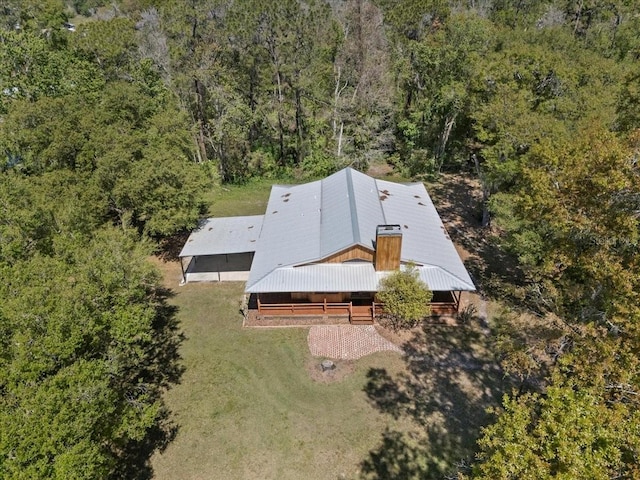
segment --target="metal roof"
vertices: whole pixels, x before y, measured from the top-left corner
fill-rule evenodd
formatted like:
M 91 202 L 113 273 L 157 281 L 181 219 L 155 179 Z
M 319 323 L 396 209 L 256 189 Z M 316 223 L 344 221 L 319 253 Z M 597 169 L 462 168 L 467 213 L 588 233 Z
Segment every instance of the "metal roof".
M 331 263 L 308 265 L 297 267 L 288 266 L 277 268 L 258 282 L 246 290 L 251 293 L 256 292 L 372 292 L 378 291 L 380 281 L 393 272 L 387 272 L 376 271 L 371 263 Z M 470 290 L 468 283 L 459 279 L 437 267 L 424 266 L 426 267 L 416 267 L 420 279 L 433 291 L 439 291 Z
M 255 252 L 263 221 L 263 215 L 253 216 L 210 218 L 203 220 L 198 227 L 190 235 L 181 252 L 179 257 L 225 254 Z
M 340 265 L 336 266 L 321 265 L 297 266 L 319 261 L 330 255 L 355 245 L 372 248 L 377 226 L 381 224 L 399 224 L 403 234 L 401 261 L 417 263 L 422 278 L 432 290 L 476 290 L 423 184 L 401 184 L 375 179 L 350 168 L 346 168 L 322 180 L 295 186 L 276 186 L 272 188 L 246 290 L 250 292 L 305 291 L 375 291 L 378 277 L 371 264 Z
M 277 268 L 250 288 L 246 288 L 248 292 L 328 292 L 361 291 L 373 292 L 377 291 L 378 280 L 373 266 L 369 263 L 340 264 L 336 263 L 332 264 L 327 263 L 297 267 L 290 266 Z

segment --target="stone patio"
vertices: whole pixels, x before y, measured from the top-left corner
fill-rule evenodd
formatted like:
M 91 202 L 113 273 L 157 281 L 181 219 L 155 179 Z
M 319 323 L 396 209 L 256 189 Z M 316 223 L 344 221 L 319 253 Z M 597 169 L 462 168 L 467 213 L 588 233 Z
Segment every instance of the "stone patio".
M 311 354 L 315 356 L 335 359 L 354 360 L 379 351 L 391 351 L 402 353 L 402 349 L 381 336 L 372 325 L 321 325 L 311 327 L 308 336 L 308 343 Z

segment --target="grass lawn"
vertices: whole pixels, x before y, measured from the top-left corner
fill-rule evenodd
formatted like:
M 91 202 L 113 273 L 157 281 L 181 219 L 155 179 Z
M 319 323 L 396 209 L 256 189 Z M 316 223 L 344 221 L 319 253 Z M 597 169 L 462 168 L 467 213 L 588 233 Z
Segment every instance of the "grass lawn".
M 247 184 L 241 185 L 229 185 L 219 186 L 211 192 L 206 200 L 209 203 L 208 216 L 217 217 L 255 215 L 264 215 L 271 188 L 274 183 L 285 183 L 266 179 L 252 179 Z
M 316 368 L 319 360 L 311 357 L 306 342 L 307 328 L 256 330 L 241 327 L 242 318 L 238 310 L 244 284 L 226 283 L 222 284 L 193 284 L 174 289 L 177 293 L 172 302 L 180 308 L 179 316 L 186 339 L 181 350 L 185 371 L 181 383 L 167 393 L 166 399 L 179 430 L 175 439 L 164 452 L 153 457 L 153 467 L 157 479 L 331 479 L 356 477 L 360 464 L 377 445 L 384 427 L 396 428 L 396 422 L 373 406 L 364 390 L 369 368 L 383 368 L 396 372 L 405 367 L 399 354 L 378 353 L 351 364 L 338 362 L 338 367 L 349 371 L 342 379 L 326 383 L 313 380 L 310 369 Z M 171 279 L 179 275 L 176 264 L 165 264 L 164 269 Z

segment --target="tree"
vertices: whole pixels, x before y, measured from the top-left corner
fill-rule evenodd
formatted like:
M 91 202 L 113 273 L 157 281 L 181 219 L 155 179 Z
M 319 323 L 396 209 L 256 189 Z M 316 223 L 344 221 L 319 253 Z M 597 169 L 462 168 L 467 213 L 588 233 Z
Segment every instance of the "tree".
M 601 127 L 592 127 L 579 132 L 578 140 L 558 144 L 541 142 L 524 155 L 511 189 L 493 197 L 497 223 L 506 233 L 506 246 L 518 255 L 529 284 L 528 306 L 540 313 L 547 313 L 560 324 L 559 328 L 540 329 L 539 336 L 520 346 L 523 356 L 511 351 L 510 373 L 524 377 L 539 368 L 525 358 L 541 343 L 548 343 L 545 354 L 553 353 L 553 360 L 535 374 L 542 388 L 525 394 L 515 393 L 505 398 L 496 423 L 486 428 L 480 443 L 479 463 L 474 470 L 474 479 L 549 478 L 637 478 L 640 453 L 640 418 L 639 414 L 640 372 L 639 308 L 640 268 L 638 260 L 640 178 L 632 146 Z
M 430 302 L 433 295 L 426 284 L 420 280 L 416 266 L 410 265 L 390 274 L 380 281 L 380 289 L 377 295 L 378 300 L 384 304 L 384 312 L 390 316 L 391 324 L 396 328 L 411 328 L 431 313 Z
M 126 82 L 110 82 L 108 90 L 98 97 L 79 95 L 71 95 L 60 98 L 43 98 L 33 102 L 16 101 L 0 127 L 0 148 L 8 154 L 4 168 L 23 173 L 35 184 L 39 182 L 37 177 L 58 172 L 60 176 L 74 174 L 77 183 L 82 184 L 84 193 L 94 192 L 84 198 L 93 202 L 85 204 L 86 211 L 101 212 L 103 222 L 112 219 L 126 226 L 129 222 L 134 226 L 153 235 L 166 235 L 195 224 L 200 214 L 201 198 L 207 179 L 205 172 L 191 160 L 192 151 L 187 120 L 169 98 L 152 96 L 146 93 L 149 86 Z
M 388 123 L 392 112 L 393 89 L 390 65 L 388 42 L 384 34 L 384 24 L 381 10 L 370 1 L 362 0 L 351 0 L 337 7 L 335 14 L 339 22 L 340 29 L 336 43 L 333 61 L 333 110 L 331 116 L 331 140 L 334 145 L 333 152 L 338 159 L 345 155 L 351 161 L 353 156 L 369 156 L 375 153 L 376 148 L 385 147 L 384 142 L 389 142 L 390 130 Z
M 171 309 L 165 304 L 157 273 L 147 260 L 150 246 L 137 242 L 121 230 L 110 228 L 93 232 L 94 239 L 66 243 L 64 255 L 48 256 L 37 254 L 12 266 L 0 263 L 0 331 L 2 335 L 0 360 L 0 478 L 140 478 L 139 467 L 131 458 L 145 459 L 168 432 L 162 424 L 166 414 L 161 394 L 180 375 L 176 352 L 180 341 Z
M 457 155 L 458 164 L 461 158 L 465 158 L 465 140 L 470 134 L 470 116 L 476 77 L 480 74 L 481 59 L 493 48 L 494 31 L 488 21 L 472 14 L 453 14 L 419 42 L 412 42 L 410 56 L 403 88 L 408 91 L 407 100 L 398 116 L 398 137 L 403 163 L 411 174 L 440 173 L 447 159 L 452 166 Z
M 640 70 L 635 68 L 635 71 L 630 72 L 625 79 L 623 86 L 620 93 L 617 108 L 618 118 L 617 122 L 620 130 L 627 132 L 640 128 L 640 86 Z
M 611 306 L 633 298 L 635 259 L 639 237 L 637 212 L 639 208 L 640 179 L 631 149 L 624 142 L 600 127 L 581 130 L 576 140 L 558 143 L 543 141 L 523 157 L 526 161 L 515 172 L 515 183 L 509 190 L 494 196 L 491 202 L 498 223 L 505 231 L 504 245 L 519 257 L 523 269 L 537 292 L 535 303 L 541 311 L 550 311 L 562 318 L 593 320 L 611 312 Z
M 600 394 L 569 384 L 549 386 L 546 395 L 530 394 L 504 400 L 504 410 L 497 422 L 484 430 L 484 434 L 479 443 L 482 449 L 473 477 L 480 480 L 587 478 L 604 480 L 612 478 L 637 478 L 638 442 L 637 432 L 640 427 L 640 417 L 632 406 L 623 404 L 610 404 Z

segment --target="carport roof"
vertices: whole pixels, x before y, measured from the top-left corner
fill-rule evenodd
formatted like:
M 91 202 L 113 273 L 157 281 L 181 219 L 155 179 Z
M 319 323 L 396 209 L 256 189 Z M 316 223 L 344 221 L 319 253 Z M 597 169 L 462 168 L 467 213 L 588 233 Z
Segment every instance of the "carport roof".
M 190 235 L 179 256 L 181 257 L 255 252 L 257 241 L 260 236 L 264 215 L 250 216 L 210 218 L 201 221 L 199 226 Z

